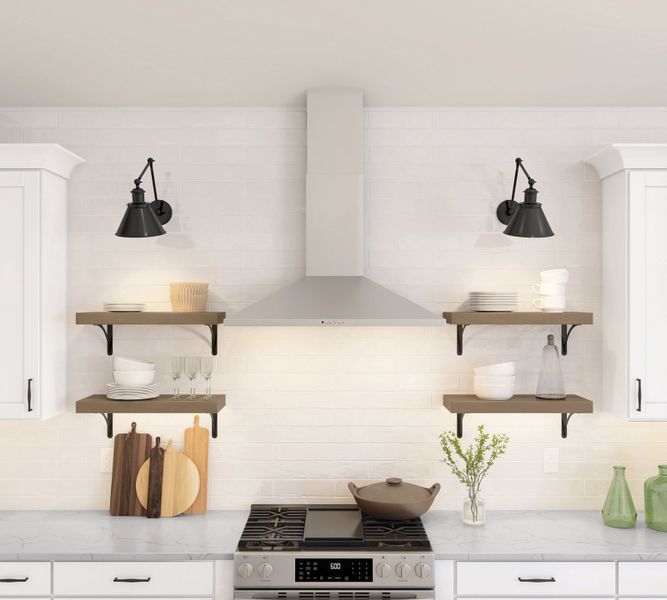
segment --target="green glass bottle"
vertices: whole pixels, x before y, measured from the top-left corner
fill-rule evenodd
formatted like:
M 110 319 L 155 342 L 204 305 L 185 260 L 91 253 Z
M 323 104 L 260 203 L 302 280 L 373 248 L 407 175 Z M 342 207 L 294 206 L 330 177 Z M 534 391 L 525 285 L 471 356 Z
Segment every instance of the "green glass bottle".
M 644 487 L 645 517 L 647 527 L 660 531 L 667 532 L 667 465 L 659 465 L 659 474 L 646 480 Z
M 602 512 L 603 520 L 607 526 L 619 528 L 631 528 L 635 527 L 637 517 L 637 513 L 625 477 L 625 467 L 621 466 L 614 466 L 614 476 L 607 495 Z

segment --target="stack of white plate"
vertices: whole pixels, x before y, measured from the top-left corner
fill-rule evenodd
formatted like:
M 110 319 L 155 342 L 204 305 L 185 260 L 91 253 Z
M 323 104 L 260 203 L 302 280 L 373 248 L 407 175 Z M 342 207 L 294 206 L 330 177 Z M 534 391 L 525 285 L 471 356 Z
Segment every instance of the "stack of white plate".
M 159 393 L 158 384 L 155 383 L 143 386 L 130 386 L 111 383 L 107 385 L 107 392 L 106 396 L 108 399 L 119 400 L 142 400 L 156 398 L 160 395 Z
M 470 305 L 472 310 L 478 312 L 511 312 L 517 309 L 517 292 L 493 292 L 477 291 L 475 292 L 470 292 Z
M 145 310 L 145 303 L 113 303 L 104 303 L 103 307 L 105 311 L 114 312 L 141 312 Z
M 115 356 L 113 360 L 113 375 L 114 383 L 107 384 L 107 398 L 118 400 L 141 400 L 159 397 L 158 385 L 154 383 L 155 375 L 155 364 L 124 357 Z

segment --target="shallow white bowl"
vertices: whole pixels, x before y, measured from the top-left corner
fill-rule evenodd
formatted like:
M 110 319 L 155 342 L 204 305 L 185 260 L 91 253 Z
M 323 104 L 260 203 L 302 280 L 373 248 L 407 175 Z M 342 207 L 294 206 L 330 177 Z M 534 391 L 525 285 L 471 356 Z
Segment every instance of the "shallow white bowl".
M 492 364 L 473 368 L 474 375 L 478 376 L 509 376 L 515 374 L 515 361 Z
M 123 371 L 113 370 L 113 378 L 115 383 L 121 385 L 134 385 L 141 386 L 153 383 L 155 376 L 155 370 L 136 371 Z
M 508 400 L 514 396 L 514 385 L 490 385 L 474 384 L 474 392 L 477 397 L 482 400 Z
M 514 375 L 504 376 L 499 376 L 491 375 L 487 376 L 479 375 L 474 375 L 474 384 L 482 386 L 486 385 L 497 386 L 507 385 L 508 386 L 514 386 L 516 377 Z
M 145 362 L 125 357 L 118 356 L 114 356 L 113 361 L 113 369 L 117 371 L 142 371 L 155 370 L 155 366 L 154 363 Z

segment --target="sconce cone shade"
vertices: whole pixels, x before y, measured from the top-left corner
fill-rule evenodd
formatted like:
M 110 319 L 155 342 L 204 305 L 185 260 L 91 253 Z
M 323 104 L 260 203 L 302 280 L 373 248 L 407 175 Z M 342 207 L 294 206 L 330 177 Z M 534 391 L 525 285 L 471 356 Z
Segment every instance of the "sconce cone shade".
M 507 235 L 518 237 L 535 238 L 552 237 L 554 234 L 542 209 L 542 205 L 536 201 L 538 191 L 529 186 L 524 192 L 524 202 L 518 204 L 514 214 L 503 233 Z
M 145 202 L 145 193 L 143 189 L 137 187 L 132 190 L 132 202 L 128 203 L 126 210 L 116 234 L 119 237 L 153 237 L 165 234 L 166 232 L 155 213 L 150 204 Z

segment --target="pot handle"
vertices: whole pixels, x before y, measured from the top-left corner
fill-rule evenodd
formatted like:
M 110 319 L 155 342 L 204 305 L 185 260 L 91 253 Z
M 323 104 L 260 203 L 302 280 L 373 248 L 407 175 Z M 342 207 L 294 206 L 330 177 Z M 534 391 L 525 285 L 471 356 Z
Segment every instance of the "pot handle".
M 439 492 L 442 486 L 438 483 L 436 483 L 430 487 L 429 490 L 430 491 L 433 498 L 435 498 Z
M 359 489 L 353 482 L 348 482 L 348 488 L 352 494 L 355 499 L 357 498 L 357 493 Z

